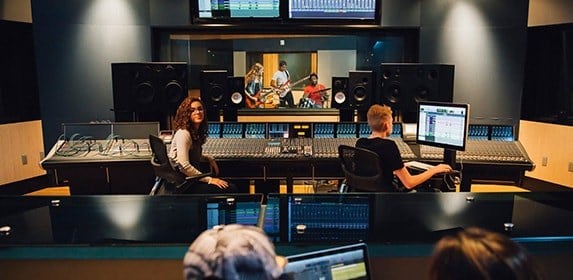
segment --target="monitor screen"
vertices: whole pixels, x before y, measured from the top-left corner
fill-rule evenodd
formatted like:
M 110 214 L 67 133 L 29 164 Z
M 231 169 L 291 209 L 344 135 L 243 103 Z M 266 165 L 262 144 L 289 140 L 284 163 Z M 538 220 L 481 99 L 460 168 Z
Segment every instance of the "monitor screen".
M 327 20 L 356 20 L 373 21 L 377 19 L 377 15 L 379 11 L 380 4 L 378 0 L 362 0 L 358 1 L 338 0 L 319 1 L 313 0 L 289 0 L 288 7 L 288 13 L 289 19 Z
M 233 19 L 248 18 L 252 19 L 263 18 L 279 18 L 280 14 L 280 4 L 281 0 L 199 0 L 196 15 L 199 19 Z
M 254 195 L 248 194 L 240 195 L 223 196 L 206 196 L 206 224 L 208 229 L 212 228 L 217 225 L 228 224 L 259 225 L 259 214 L 261 210 L 262 194 Z
M 369 202 L 370 198 L 367 196 L 345 196 L 331 195 L 317 196 L 316 194 L 312 196 L 301 196 L 293 195 L 288 198 L 288 240 L 291 242 L 309 242 L 324 241 L 341 242 L 366 240 L 369 232 L 370 214 Z
M 452 150 L 464 151 L 466 146 L 469 121 L 470 108 L 469 104 L 439 103 L 441 102 L 418 102 L 418 117 L 416 139 L 417 143 L 423 145 L 434 146 Z
M 288 262 L 284 270 L 287 279 L 371 279 L 369 268 L 368 254 L 366 244 L 360 243 L 358 244 L 350 245 L 338 247 L 296 255 L 288 256 L 287 258 Z

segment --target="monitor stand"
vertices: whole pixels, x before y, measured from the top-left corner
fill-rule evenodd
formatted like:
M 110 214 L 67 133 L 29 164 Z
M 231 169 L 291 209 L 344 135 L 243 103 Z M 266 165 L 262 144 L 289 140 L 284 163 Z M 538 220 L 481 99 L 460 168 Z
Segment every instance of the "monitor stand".
M 448 149 L 444 149 L 444 163 L 449 165 L 453 170 L 457 170 L 456 159 L 456 150 Z M 454 177 L 455 176 L 444 176 L 443 179 L 443 183 L 441 187 L 441 191 L 457 191 L 456 184 L 455 186 L 456 181 Z
M 456 150 L 448 149 L 444 149 L 444 156 L 443 154 L 444 163 L 450 165 L 454 170 L 457 169 L 456 160 Z

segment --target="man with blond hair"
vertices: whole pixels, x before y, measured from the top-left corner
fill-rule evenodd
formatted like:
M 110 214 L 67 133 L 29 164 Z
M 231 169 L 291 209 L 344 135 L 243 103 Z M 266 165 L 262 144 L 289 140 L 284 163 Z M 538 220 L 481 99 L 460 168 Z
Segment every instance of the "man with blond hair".
M 380 165 L 383 171 L 382 177 L 383 185 L 380 190 L 392 192 L 397 190 L 393 185 L 394 174 L 406 189 L 411 190 L 430 179 L 435 175 L 441 173 L 447 173 L 453 170 L 448 164 L 439 164 L 419 174 L 412 175 L 403 163 L 398 147 L 394 141 L 386 138 L 392 134 L 393 121 L 392 112 L 390 107 L 377 104 L 373 104 L 369 109 L 367 113 L 367 120 L 372 132 L 368 138 L 360 138 L 356 143 L 356 147 L 367 149 L 372 151 L 378 154 L 380 158 Z

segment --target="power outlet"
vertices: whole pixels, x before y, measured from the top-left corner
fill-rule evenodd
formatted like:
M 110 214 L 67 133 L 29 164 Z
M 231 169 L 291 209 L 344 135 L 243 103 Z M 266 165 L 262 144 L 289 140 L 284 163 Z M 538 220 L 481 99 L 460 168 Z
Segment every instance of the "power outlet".
M 27 165 L 28 163 L 27 155 L 21 155 L 21 161 L 23 165 Z
M 542 158 L 542 166 L 545 166 L 543 167 L 547 166 L 548 162 L 548 158 L 545 156 L 543 157 Z
M 573 161 L 571 162 L 569 162 L 568 170 L 569 172 L 573 172 Z

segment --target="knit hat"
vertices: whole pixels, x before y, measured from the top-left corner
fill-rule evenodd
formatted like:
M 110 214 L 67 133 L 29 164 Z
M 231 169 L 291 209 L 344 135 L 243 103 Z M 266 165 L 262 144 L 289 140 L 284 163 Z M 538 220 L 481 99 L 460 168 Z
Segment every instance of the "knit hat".
M 200 234 L 194 242 L 190 246 L 184 258 L 184 275 L 185 279 L 202 279 L 208 277 L 222 279 L 278 279 L 282 273 L 283 269 L 277 262 L 274 246 L 264 232 L 258 227 L 235 224 L 230 225 L 217 226 Z

